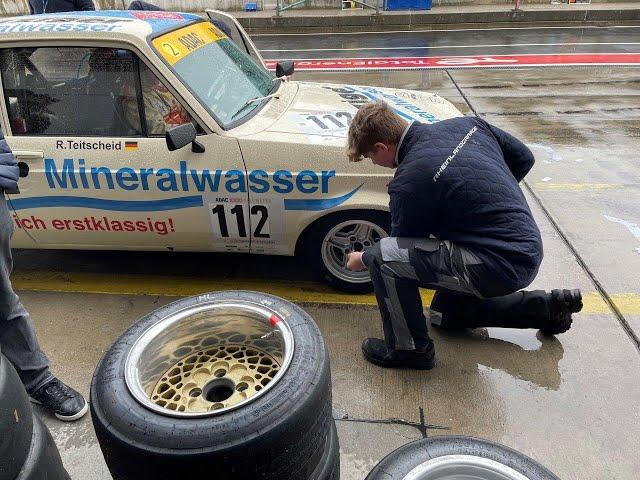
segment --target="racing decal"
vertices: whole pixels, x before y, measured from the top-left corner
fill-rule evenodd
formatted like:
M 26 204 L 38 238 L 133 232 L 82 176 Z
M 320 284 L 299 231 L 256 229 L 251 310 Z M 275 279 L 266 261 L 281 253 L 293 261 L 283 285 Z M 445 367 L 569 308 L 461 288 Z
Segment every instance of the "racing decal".
M 131 142 L 113 141 L 105 141 L 101 140 L 97 141 L 75 140 L 56 140 L 55 147 L 56 150 L 78 150 L 119 151 L 123 149 L 123 143 L 126 150 L 126 144 Z
M 363 184 L 361 185 L 346 194 L 336 198 L 318 199 L 284 199 L 284 206 L 285 210 L 293 210 L 316 211 L 334 208 L 338 206 L 346 201 L 359 191 Z
M 448 56 L 420 57 L 389 57 L 367 58 L 311 59 L 296 60 L 295 64 L 296 70 L 329 71 L 397 70 L 459 68 L 505 68 L 562 65 L 569 66 L 598 65 L 623 66 L 640 65 L 640 53 L 614 53 L 612 54 L 540 54 L 504 55 Z M 278 60 L 270 60 L 265 63 L 269 69 L 274 70 Z
M 17 198 L 12 200 L 12 206 L 15 211 L 34 208 L 63 207 L 71 207 L 128 212 L 144 212 L 173 210 L 203 206 L 202 196 L 198 195 L 189 196 L 159 200 L 140 201 L 124 200 L 113 200 L 79 196 L 41 196 L 22 198 Z
M 269 240 L 284 233 L 284 225 L 282 221 L 284 217 L 283 202 L 273 202 L 270 198 L 260 199 L 250 205 L 244 203 L 246 199 L 229 197 L 219 197 L 209 204 L 209 211 L 211 220 L 212 230 L 214 237 L 243 242 L 251 236 L 254 242 L 269 243 Z
M 17 228 L 29 231 L 34 230 L 46 230 L 84 232 L 124 232 L 153 233 L 160 236 L 165 236 L 176 231 L 173 218 L 169 218 L 160 220 L 149 217 L 143 220 L 127 219 L 116 219 L 105 216 L 63 217 L 44 220 L 33 215 L 23 218 L 19 218 L 14 214 L 13 219 Z
M 254 170 L 247 173 L 241 170 L 229 170 L 189 169 L 186 161 L 179 161 L 179 169 L 167 168 L 142 167 L 135 169 L 129 166 L 113 170 L 106 166 L 88 167 L 84 159 L 65 158 L 61 165 L 52 158 L 44 158 L 45 178 L 50 189 L 64 189 L 119 190 L 130 191 L 141 190 L 146 191 L 152 189 L 162 192 L 208 192 L 245 193 L 249 191 L 260 194 L 270 192 L 289 194 L 295 192 L 305 194 L 328 193 L 331 179 L 335 177 L 335 170 L 323 170 L 319 172 L 305 170 L 295 173 L 285 169 L 276 170 L 271 175 L 264 170 Z
M 345 111 L 327 112 L 310 112 L 291 114 L 290 118 L 297 126 L 301 131 L 309 135 L 319 135 L 337 137 L 347 137 L 348 128 L 356 111 Z
M 160 11 L 132 11 L 131 14 L 134 17 L 141 20 L 183 20 L 184 18 L 182 14 L 174 12 Z
M 226 38 L 226 35 L 209 22 L 201 22 L 170 32 L 155 39 L 152 43 L 154 47 L 170 65 L 174 65 L 188 55 L 207 45 Z
M 124 18 L 107 18 L 95 17 L 47 15 L 36 15 L 29 17 L 22 17 L 0 21 L 0 33 L 41 32 L 111 32 L 123 26 L 123 22 L 131 21 L 133 20 Z
M 380 100 L 384 100 L 392 106 L 398 115 L 410 121 L 417 120 L 423 123 L 434 123 L 440 120 L 437 117 L 411 102 L 405 98 L 402 98 L 393 93 L 388 93 L 373 87 L 362 87 L 345 85 L 340 87 L 328 86 L 322 87 L 335 92 L 347 103 L 357 108 L 368 102 Z
M 280 194 L 284 197 L 283 210 L 320 210 L 337 206 L 350 198 L 358 189 L 336 198 L 302 199 L 291 199 L 283 195 L 329 194 L 331 181 L 335 178 L 335 170 L 303 170 L 295 173 L 285 169 L 280 169 L 270 173 L 264 170 L 253 170 L 246 173 L 241 170 L 229 170 L 189 169 L 186 161 L 179 162 L 179 168 L 142 168 L 122 167 L 114 171 L 107 166 L 88 167 L 84 159 L 65 158 L 61 164 L 52 158 L 45 158 L 44 163 L 44 176 L 49 189 L 68 191 L 86 190 L 97 191 L 123 191 L 194 192 L 208 194 Z M 55 195 L 21 198 L 13 200 L 14 210 L 53 207 L 75 207 L 119 211 L 161 211 L 203 206 L 202 195 L 191 195 L 161 200 L 114 200 L 79 196 Z M 243 203 L 246 195 L 235 198 L 224 197 L 223 203 Z

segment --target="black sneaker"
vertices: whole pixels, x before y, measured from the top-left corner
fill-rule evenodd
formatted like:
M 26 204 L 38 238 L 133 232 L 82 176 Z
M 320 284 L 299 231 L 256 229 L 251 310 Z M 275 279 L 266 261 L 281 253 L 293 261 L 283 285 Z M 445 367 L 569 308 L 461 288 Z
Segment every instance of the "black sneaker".
M 421 370 L 431 370 L 435 365 L 435 351 L 432 341 L 424 352 L 413 350 L 406 351 L 400 350 L 390 350 L 382 339 L 369 338 L 364 340 L 362 345 L 362 349 L 365 359 L 374 364 L 382 367 L 391 368 L 407 368 Z
M 548 325 L 540 329 L 543 334 L 548 335 L 563 333 L 569 330 L 572 324 L 572 318 L 571 314 L 579 312 L 583 306 L 581 293 L 579 289 L 569 290 L 561 290 L 557 289 L 551 291 L 550 312 L 550 317 Z
M 74 421 L 79 419 L 87 413 L 88 409 L 88 404 L 82 395 L 56 378 L 54 378 L 30 395 L 30 399 L 33 403 L 42 405 L 46 409 L 54 413 L 57 418 L 63 421 Z

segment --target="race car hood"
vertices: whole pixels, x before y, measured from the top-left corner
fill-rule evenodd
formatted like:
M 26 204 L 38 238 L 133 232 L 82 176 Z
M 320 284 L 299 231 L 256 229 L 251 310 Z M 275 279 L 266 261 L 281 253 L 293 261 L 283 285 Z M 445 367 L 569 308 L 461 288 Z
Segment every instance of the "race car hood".
M 349 125 L 358 108 L 365 103 L 380 100 L 387 102 L 399 116 L 408 121 L 419 121 L 423 123 L 431 123 L 462 115 L 460 111 L 448 101 L 436 94 L 427 92 L 353 85 L 300 82 L 296 82 L 299 87 L 297 93 L 284 113 L 272 124 L 268 127 L 266 131 L 281 134 L 285 133 L 305 134 L 311 143 L 344 145 Z

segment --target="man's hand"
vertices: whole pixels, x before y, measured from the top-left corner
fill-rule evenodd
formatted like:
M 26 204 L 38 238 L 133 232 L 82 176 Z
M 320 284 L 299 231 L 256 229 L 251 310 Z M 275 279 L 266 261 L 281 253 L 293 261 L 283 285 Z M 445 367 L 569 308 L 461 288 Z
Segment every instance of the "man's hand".
M 363 252 L 352 252 L 348 254 L 347 268 L 352 271 L 363 271 L 366 267 L 362 260 Z

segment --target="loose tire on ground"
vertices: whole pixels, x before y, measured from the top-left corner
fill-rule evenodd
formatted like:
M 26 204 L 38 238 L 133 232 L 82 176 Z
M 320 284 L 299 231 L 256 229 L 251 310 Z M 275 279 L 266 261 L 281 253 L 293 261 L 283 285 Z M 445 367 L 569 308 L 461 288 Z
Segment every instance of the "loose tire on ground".
M 94 373 L 91 389 L 91 415 L 98 439 L 107 464 L 115 480 L 144 478 L 167 479 L 215 475 L 216 479 L 309 480 L 323 457 L 327 438 L 332 427 L 329 359 L 320 331 L 310 317 L 298 307 L 277 297 L 254 292 L 229 291 L 197 296 L 175 302 L 145 316 L 126 331 L 103 356 Z M 290 352 L 287 368 L 275 375 L 270 386 L 268 380 L 262 394 L 251 393 L 250 401 L 229 406 L 215 403 L 221 390 L 208 387 L 215 382 L 231 382 L 232 368 L 247 369 L 247 364 L 233 364 L 233 355 L 219 358 L 228 365 L 218 370 L 216 355 L 229 353 L 231 345 L 249 344 L 244 353 L 257 346 L 260 340 L 259 348 L 268 348 L 281 342 L 284 359 Z M 186 401 L 171 388 L 154 397 L 155 388 L 165 379 L 184 389 L 195 376 L 198 368 L 222 373 L 203 387 L 193 387 Z M 193 374 L 182 372 L 195 355 Z M 265 311 L 271 325 L 255 333 L 252 329 L 262 329 Z M 232 383 L 230 402 L 241 385 Z M 237 327 L 253 333 L 241 335 L 230 330 Z M 285 338 L 292 339 L 293 349 L 287 350 Z M 161 406 L 164 394 L 172 402 Z M 148 389 L 136 390 L 137 380 Z M 212 411 L 195 411 L 203 405 Z M 178 330 L 164 328 L 172 322 Z
M 33 428 L 30 449 L 23 465 L 15 480 L 70 480 L 70 477 L 64 468 L 58 449 L 48 429 L 35 413 L 33 415 Z
M 527 456 L 507 447 L 484 440 L 461 436 L 439 436 L 409 443 L 386 456 L 369 474 L 365 480 L 432 480 L 466 478 L 493 480 L 559 480 L 554 474 Z
M 334 420 L 331 423 L 331 429 L 327 437 L 323 456 L 310 479 L 311 480 L 339 480 L 340 476 L 340 450 L 338 436 L 336 426 Z
M 14 480 L 24 463 L 29 451 L 29 447 L 31 443 L 33 427 L 31 406 L 26 392 L 22 383 L 11 363 L 0 352 L 0 480 Z
M 349 240 L 349 246 L 345 244 L 341 254 L 345 256 L 347 251 L 362 250 L 368 248 L 382 237 L 387 236 L 391 231 L 389 214 L 381 211 L 361 210 L 354 210 L 331 214 L 321 219 L 312 226 L 303 242 L 303 252 L 311 268 L 326 282 L 338 290 L 354 293 L 368 293 L 374 290 L 367 271 L 358 273 L 350 272 L 345 268 L 340 268 L 340 262 L 344 257 L 340 257 L 340 248 L 336 246 L 329 248 L 327 242 L 337 235 L 341 235 L 340 240 Z M 350 232 L 356 233 L 351 227 L 359 224 L 366 228 L 371 228 L 371 234 L 366 240 L 355 235 L 349 235 Z

